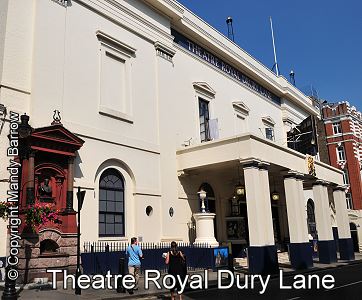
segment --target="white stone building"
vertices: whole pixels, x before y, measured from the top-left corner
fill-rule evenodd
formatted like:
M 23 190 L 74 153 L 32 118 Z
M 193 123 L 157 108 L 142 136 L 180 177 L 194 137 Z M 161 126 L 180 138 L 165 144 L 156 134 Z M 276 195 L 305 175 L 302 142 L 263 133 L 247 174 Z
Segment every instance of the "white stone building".
M 145 242 L 194 241 L 194 214 L 199 211 L 198 192 L 202 186 L 208 191 L 208 209 L 216 213 L 215 230 L 217 242 L 249 246 L 249 254 L 256 258 L 269 251 L 275 253 L 274 244 L 291 243 L 295 253 L 309 247 L 305 199 L 312 198 L 315 204 L 316 222 L 321 251 L 325 251 L 326 261 L 333 261 L 333 239 L 328 196 L 336 205 L 339 239 L 350 239 L 348 225 L 344 224 L 346 211 L 343 191 L 332 192 L 332 187 L 343 185 L 342 172 L 323 163 L 315 161 L 316 177 L 308 176 L 306 156 L 288 148 L 286 134 L 294 124 L 298 124 L 310 115 L 317 116 L 319 112 L 308 98 L 281 76 L 275 74 L 205 22 L 174 0 L 73 0 L 69 1 L 41 0 L 14 1 L 3 0 L 0 5 L 0 102 L 7 110 L 29 114 L 32 128 L 49 126 L 54 110 L 60 110 L 63 125 L 85 141 L 75 161 L 75 185 L 87 190 L 83 208 L 82 241 L 124 241 L 135 235 Z M 244 188 L 246 195 L 239 198 L 238 207 L 240 214 L 231 211 L 231 202 L 238 184 Z M 5 155 L 8 127 L 5 119 L 1 134 L 0 154 Z M 6 166 L 1 165 L 0 179 L 7 179 Z M 270 192 L 278 192 L 280 199 L 271 203 Z M 0 243 L 0 256 L 6 255 L 6 244 Z M 7 183 L 0 182 L 2 196 L 6 194 Z M 0 224 L 1 233 L 5 233 L 5 223 Z M 113 182 L 113 189 L 107 188 L 107 181 Z

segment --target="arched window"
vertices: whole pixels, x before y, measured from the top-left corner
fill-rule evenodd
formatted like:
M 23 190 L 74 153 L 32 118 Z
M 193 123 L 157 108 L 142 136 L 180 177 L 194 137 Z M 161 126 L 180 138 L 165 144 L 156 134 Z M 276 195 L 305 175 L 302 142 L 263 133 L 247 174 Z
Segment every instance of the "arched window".
M 211 186 L 208 183 L 204 183 L 200 186 L 199 190 L 203 189 L 206 193 L 205 205 L 207 213 L 208 212 L 215 213 L 215 197 L 214 192 Z M 201 201 L 200 203 L 200 212 L 201 210 Z
M 124 181 L 122 177 L 118 171 L 114 169 L 106 169 L 102 174 L 100 178 L 99 187 L 99 237 L 114 237 L 125 236 L 124 213 Z
M 312 234 L 313 239 L 316 239 L 317 237 L 316 224 L 315 218 L 314 203 L 312 199 L 309 199 L 307 203 L 307 216 L 308 228 L 308 232 L 311 236 Z
M 206 192 L 205 207 L 206 212 L 215 213 L 216 213 L 216 201 L 214 192 L 210 184 L 209 184 L 205 182 L 203 183 L 202 183 L 199 189 L 200 192 L 201 188 L 203 190 Z M 213 221 L 214 225 L 214 234 L 216 238 L 217 236 L 217 225 L 215 217 Z M 199 208 L 201 212 L 201 201 L 199 201 Z

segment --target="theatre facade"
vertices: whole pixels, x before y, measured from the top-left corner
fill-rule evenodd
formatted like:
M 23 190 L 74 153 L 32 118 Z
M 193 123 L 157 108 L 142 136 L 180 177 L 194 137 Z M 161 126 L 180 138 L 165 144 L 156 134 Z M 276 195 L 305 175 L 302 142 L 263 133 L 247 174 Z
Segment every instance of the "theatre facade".
M 33 203 L 42 202 L 46 197 L 72 220 L 72 226 L 41 226 L 35 255 L 42 255 L 41 241 L 50 240 L 58 244 L 57 251 L 74 255 L 72 240 L 75 236 L 74 213 L 69 206 L 72 189 L 79 187 L 86 191 L 82 212 L 81 241 L 127 241 L 135 235 L 143 242 L 186 241 L 209 241 L 211 245 L 231 243 L 235 254 L 247 247 L 251 271 L 274 270 L 277 266 L 277 250 L 285 251 L 288 244 L 292 263 L 296 268 L 312 266 L 310 239 L 318 240 L 319 259 L 327 263 L 336 261 L 336 239 L 341 259 L 353 259 L 342 172 L 319 161 L 317 156 L 305 155 L 287 147 L 287 132 L 310 116 L 318 119 L 319 111 L 308 98 L 282 76 L 277 76 L 254 58 L 176 1 L 166 0 L 123 1 L 119 0 L 76 1 L 34 0 L 24 2 L 2 0 L 0 9 L 7 17 L 1 18 L 0 35 L 1 82 L 0 101 L 2 108 L 1 154 L 5 160 L 9 112 L 13 111 L 30 116 L 29 123 L 33 129 L 30 153 L 26 158 L 27 187 L 32 193 Z M 208 237 L 200 238 L 197 222 L 201 211 L 214 218 Z M 6 196 L 7 180 L 0 180 L 1 194 Z M 1 165 L 1 179 L 7 179 L 6 166 Z M 0 256 L 6 256 L 7 246 L 1 243 Z M 200 191 L 206 191 L 205 202 L 200 201 Z M 42 193 L 40 189 L 49 184 L 53 188 Z M 6 223 L 1 221 L 2 234 L 6 234 Z M 78 204 L 74 196 L 73 209 Z

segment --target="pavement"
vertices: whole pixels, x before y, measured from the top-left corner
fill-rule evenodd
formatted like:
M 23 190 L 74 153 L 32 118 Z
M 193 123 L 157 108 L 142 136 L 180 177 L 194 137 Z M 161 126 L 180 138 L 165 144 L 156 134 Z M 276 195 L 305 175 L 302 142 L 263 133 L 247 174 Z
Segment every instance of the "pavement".
M 116 289 L 110 289 L 98 290 L 90 288 L 82 291 L 81 295 L 76 295 L 73 289 L 69 285 L 65 290 L 63 287 L 63 282 L 57 282 L 57 289 L 52 289 L 51 283 L 19 285 L 18 288 L 19 299 L 51 299 L 58 300 L 87 299 L 92 300 L 135 299 L 150 299 L 165 298 L 169 297 L 169 292 L 166 288 L 158 289 L 155 284 L 150 283 L 149 289 L 144 289 L 144 276 L 141 276 L 139 283 L 139 290 L 135 291 L 133 295 L 126 292 L 117 293 Z M 310 269 L 301 271 L 296 271 L 292 269 L 289 262 L 284 260 L 280 267 L 285 277 L 291 277 L 297 274 L 306 274 L 324 271 L 331 271 L 348 266 L 360 265 L 358 268 L 362 269 L 362 254 L 356 252 L 356 261 L 341 261 L 331 264 L 321 264 L 317 261 L 314 262 L 314 267 Z M 212 270 L 208 270 L 208 291 L 203 290 L 195 291 L 189 288 L 185 290 L 186 299 L 192 299 L 187 296 L 189 294 L 204 294 L 211 293 L 213 289 L 215 295 L 226 290 L 216 290 L 217 284 L 217 272 L 213 272 Z M 240 275 L 240 281 L 244 281 L 247 271 L 244 267 L 237 266 L 234 273 Z M 204 271 L 191 271 L 188 275 L 199 275 L 204 276 Z M 225 285 L 229 282 L 226 274 L 222 279 Z M 271 276 L 271 281 L 278 278 L 278 274 Z M 201 299 L 205 299 L 202 297 L 195 297 Z M 0 290 L 2 289 L 0 284 Z
M 194 291 L 188 292 L 183 295 L 183 300 L 195 300 L 199 299 L 216 300 L 234 300 L 238 299 L 259 300 L 314 300 L 338 300 L 342 299 L 355 300 L 361 300 L 362 290 L 362 262 L 344 265 L 336 268 L 323 269 L 317 270 L 311 273 L 295 276 L 283 276 L 283 279 L 276 277 L 270 279 L 264 291 L 262 284 L 257 282 L 253 286 L 235 285 L 231 288 L 226 290 L 216 289 L 212 289 L 201 291 Z M 322 283 L 325 277 L 335 278 L 335 283 L 325 286 L 317 284 L 319 278 Z M 301 287 L 300 280 L 303 276 L 307 283 L 305 287 Z

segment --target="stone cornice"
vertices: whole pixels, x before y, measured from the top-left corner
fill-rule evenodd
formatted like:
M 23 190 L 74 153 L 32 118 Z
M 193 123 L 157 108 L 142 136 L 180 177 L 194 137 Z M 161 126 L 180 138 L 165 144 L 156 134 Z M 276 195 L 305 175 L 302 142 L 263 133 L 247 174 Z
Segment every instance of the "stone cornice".
M 285 100 L 289 101 L 291 100 L 283 99 L 282 98 L 281 109 L 283 116 L 283 122 L 288 122 L 292 123 L 296 125 L 300 123 L 299 122 L 295 120 L 303 120 L 307 117 L 300 114 L 298 114 L 294 111 L 291 108 L 289 104 L 285 102 Z
M 205 95 L 211 98 L 214 98 L 216 93 L 214 89 L 212 89 L 210 85 L 205 82 L 193 82 L 193 85 L 194 89 L 200 93 Z
M 159 1 L 162 2 L 181 14 L 185 13 L 184 12 L 184 9 L 174 1 L 168 0 L 163 0 Z
M 265 124 L 271 126 L 273 126 L 277 123 L 269 116 L 266 116 L 262 117 L 263 124 L 264 122 Z
M 131 46 L 128 45 L 120 41 L 101 31 L 97 31 L 96 34 L 97 38 L 101 41 L 106 43 L 107 44 L 111 44 L 116 46 L 116 48 L 120 49 L 125 52 L 126 52 L 131 55 L 134 55 L 137 50 Z
M 297 124 L 294 119 L 289 116 L 283 116 L 282 119 L 283 123 L 291 124 L 292 126 L 292 124 L 297 125 Z
M 247 105 L 246 106 L 244 102 L 240 101 L 235 101 L 233 102 L 232 103 L 232 104 L 235 110 L 240 113 L 244 115 L 245 116 L 249 115 L 250 109 Z
M 334 116 L 326 117 L 324 118 L 324 122 L 327 123 L 332 123 L 336 121 L 351 120 L 351 119 L 358 122 L 362 125 L 362 120 L 355 116 L 355 115 L 349 113 L 347 114 L 342 114 Z
M 157 41 L 157 42 L 154 43 L 154 45 L 156 52 L 157 55 L 171 62 L 172 62 L 172 59 L 176 52 L 174 49 L 168 46 L 167 46 L 162 43 Z
M 233 42 L 230 41 L 224 36 L 205 22 L 199 18 L 195 20 L 203 22 L 208 31 L 204 29 L 191 19 L 192 13 L 188 11 L 189 14 L 191 14 L 190 18 L 184 15 L 181 20 L 182 24 L 194 32 L 199 34 L 203 39 L 205 39 L 214 46 L 217 45 L 222 51 L 223 56 L 228 55 L 230 58 L 235 60 L 243 65 L 243 70 L 257 78 L 259 76 L 259 82 L 267 85 L 269 89 L 273 90 L 278 94 L 282 96 L 289 96 L 287 99 L 308 110 L 309 114 L 318 115 L 319 111 L 307 102 L 311 101 L 301 92 L 293 86 L 282 76 L 277 77 L 274 73 Z M 182 28 L 178 24 L 177 28 L 182 31 Z M 212 33 L 208 32 L 212 30 Z M 226 45 L 230 43 L 230 46 Z M 234 50 L 231 48 L 237 48 Z
M 230 144 L 238 141 L 255 140 L 263 143 L 268 145 L 272 147 L 294 155 L 304 160 L 306 159 L 306 155 L 299 152 L 290 148 L 277 144 L 274 142 L 251 133 L 245 133 L 245 134 L 217 140 L 190 146 L 185 148 L 180 148 L 176 150 L 176 155 L 180 155 L 186 153 L 193 152 L 204 149 L 216 147 L 220 145 Z M 343 175 L 342 171 L 332 166 L 322 162 L 316 160 L 314 164 Z M 260 160 L 259 158 L 251 158 L 253 159 Z
M 105 18 L 114 22 L 120 26 L 125 28 L 130 31 L 153 43 L 159 40 L 164 40 L 169 42 L 173 40 L 172 35 L 159 27 L 146 20 L 141 16 L 136 13 L 132 10 L 123 5 L 119 1 L 113 0 L 73 0 L 73 2 L 76 2 L 93 11 L 97 13 Z
M 267 101 L 272 105 L 280 109 L 280 105 L 278 105 L 268 98 L 261 95 L 252 89 L 247 86 L 242 84 L 241 82 L 230 76 L 227 76 L 227 74 L 214 66 L 214 65 L 208 63 L 199 57 L 186 50 L 182 47 L 175 43 L 174 42 L 174 47 L 179 51 L 180 51 L 193 58 L 197 60 L 201 63 L 217 72 L 229 80 L 231 80 L 238 84 L 259 97 L 261 97 Z
M 183 6 L 179 3 L 177 1 L 167 0 L 161 0 L 157 1 L 153 0 L 140 0 L 142 1 L 148 5 L 152 7 L 159 12 L 160 12 L 165 15 L 171 19 L 176 19 L 176 20 L 181 18 L 185 10 Z

